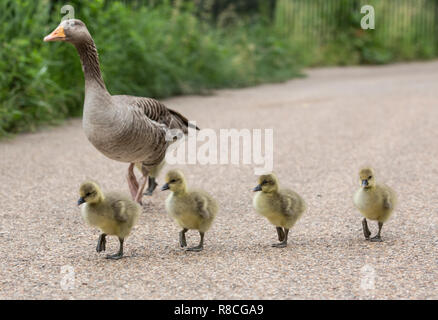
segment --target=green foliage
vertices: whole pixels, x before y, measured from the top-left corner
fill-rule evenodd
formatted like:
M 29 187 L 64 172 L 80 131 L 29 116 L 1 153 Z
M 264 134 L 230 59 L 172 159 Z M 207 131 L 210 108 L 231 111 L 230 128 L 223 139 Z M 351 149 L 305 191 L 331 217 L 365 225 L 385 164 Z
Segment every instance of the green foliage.
M 289 0 L 277 0 L 276 15 L 277 26 L 292 41 L 300 41 L 307 52 L 310 58 L 307 62 L 311 65 L 341 65 L 364 64 L 378 64 L 419 59 L 429 59 L 438 56 L 436 27 L 438 23 L 438 1 L 434 0 Z M 362 30 L 360 24 L 364 14 L 359 11 L 363 5 L 373 5 L 375 13 L 375 29 Z
M 74 0 L 68 2 L 75 8 L 75 16 L 85 22 L 93 36 L 100 54 L 102 73 L 111 94 L 128 94 L 158 98 L 181 94 L 205 93 L 214 88 L 247 86 L 265 82 L 282 81 L 299 75 L 300 66 L 328 65 L 375 64 L 437 57 L 437 32 L 438 0 L 276 0 L 275 15 L 271 15 L 274 1 L 182 0 L 119 0 Z M 56 123 L 65 118 L 81 115 L 83 99 L 83 76 L 76 50 L 69 43 L 45 43 L 41 40 L 58 25 L 62 17 L 60 8 L 66 2 L 51 0 L 1 0 L 0 5 L 0 137 L 12 133 L 37 129 L 38 125 Z M 360 7 L 365 4 L 374 5 L 376 15 L 376 30 L 362 30 Z M 252 15 L 242 14 L 250 7 Z
M 295 49 L 290 41 L 279 36 L 271 26 L 264 22 L 248 22 L 240 21 L 219 29 L 197 17 L 192 3 L 182 2 L 177 7 L 166 0 L 155 6 L 134 4 L 126 5 L 125 1 L 93 1 L 77 0 L 69 2 L 75 9 L 75 16 L 86 23 L 94 39 L 100 54 L 102 71 L 109 91 L 113 94 L 127 94 L 156 97 L 164 97 L 181 94 L 202 93 L 213 88 L 246 86 L 268 81 L 282 81 L 297 75 L 299 63 L 293 53 Z M 0 135 L 34 129 L 41 124 L 53 123 L 64 118 L 81 114 L 83 99 L 83 76 L 76 50 L 68 43 L 43 43 L 42 38 L 54 29 L 63 17 L 60 13 L 61 3 L 51 7 L 52 1 L 1 1 L 0 16 L 0 39 L 3 47 L 0 54 Z

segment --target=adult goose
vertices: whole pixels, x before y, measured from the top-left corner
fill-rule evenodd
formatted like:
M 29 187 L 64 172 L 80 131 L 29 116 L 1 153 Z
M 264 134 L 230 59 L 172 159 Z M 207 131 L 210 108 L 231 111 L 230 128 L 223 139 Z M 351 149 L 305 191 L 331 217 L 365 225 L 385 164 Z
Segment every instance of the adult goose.
M 83 115 L 83 128 L 88 139 L 101 153 L 113 160 L 130 163 L 127 178 L 130 191 L 134 200 L 140 203 L 150 170 L 158 168 L 164 159 L 166 150 L 172 139 L 166 139 L 166 133 L 171 129 L 180 129 L 185 135 L 188 131 L 189 124 L 187 118 L 156 100 L 149 98 L 124 95 L 111 95 L 107 90 L 101 74 L 97 50 L 94 42 L 86 26 L 82 21 L 75 19 L 69 19 L 61 22 L 55 30 L 44 38 L 44 41 L 64 41 L 69 42 L 75 46 L 79 55 L 85 79 L 85 95 Z M 142 176 L 138 182 L 134 173 L 134 166 L 140 168 Z M 152 189 L 156 185 L 155 181 L 148 181 Z

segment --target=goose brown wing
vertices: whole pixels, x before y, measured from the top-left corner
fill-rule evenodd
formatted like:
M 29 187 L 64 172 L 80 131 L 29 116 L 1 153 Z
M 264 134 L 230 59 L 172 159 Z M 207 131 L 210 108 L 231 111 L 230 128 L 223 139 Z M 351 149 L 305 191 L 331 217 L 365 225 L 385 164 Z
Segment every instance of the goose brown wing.
M 121 103 L 135 106 L 139 108 L 142 114 L 144 114 L 149 119 L 164 125 L 170 129 L 179 129 L 186 133 L 188 132 L 189 122 L 187 118 L 178 112 L 168 108 L 162 103 L 157 100 L 150 98 L 129 96 L 123 95 L 125 96 L 114 96 L 112 97 L 120 101 Z M 200 130 L 196 127 L 195 129 Z

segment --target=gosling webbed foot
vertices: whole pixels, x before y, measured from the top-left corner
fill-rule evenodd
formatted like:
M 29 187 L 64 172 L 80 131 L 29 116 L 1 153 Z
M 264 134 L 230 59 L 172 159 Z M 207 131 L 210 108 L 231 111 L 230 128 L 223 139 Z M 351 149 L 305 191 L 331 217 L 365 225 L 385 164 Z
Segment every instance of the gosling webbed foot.
M 107 254 L 106 259 L 114 260 L 118 260 L 122 258 L 123 257 L 123 253 L 117 253 L 112 255 L 108 255 Z
M 378 222 L 378 229 L 379 227 L 377 235 L 370 239 L 371 242 L 383 242 L 383 240 L 381 238 L 381 231 L 383 226 L 383 222 Z
M 377 235 L 375 236 L 370 239 L 368 239 L 372 242 L 383 242 L 383 241 L 380 235 Z
M 287 247 L 287 242 L 283 242 L 285 241 L 279 243 L 275 243 L 271 245 L 272 247 L 281 248 Z
M 158 185 L 154 177 L 148 177 L 148 187 L 144 195 L 151 196 Z
M 367 221 L 365 217 L 362 221 L 363 230 L 364 236 L 366 240 L 370 240 L 370 237 L 371 233 L 368 227 Z
M 198 246 L 187 248 L 186 251 L 191 251 L 198 252 L 203 250 L 204 234 L 204 232 L 200 232 L 200 242 Z
M 99 237 L 96 249 L 97 252 L 105 251 L 106 249 L 106 234 L 101 234 Z
M 271 246 L 274 247 L 279 248 L 283 248 L 287 246 L 288 237 L 289 229 L 285 228 L 284 229 L 280 228 L 277 228 L 277 232 L 279 232 L 278 229 L 281 229 L 283 232 L 283 236 L 281 242 L 272 244 Z M 278 233 L 279 239 L 280 237 L 280 233 Z
M 185 246 L 186 248 L 187 244 L 185 234 L 188 230 L 189 229 L 182 229 L 184 230 L 180 231 L 179 236 L 179 240 L 180 246 L 184 248 Z
M 120 238 L 119 237 L 119 242 L 120 244 L 118 253 L 112 255 L 108 255 L 107 254 L 106 259 L 117 260 L 122 258 L 123 256 L 123 249 L 124 239 Z
M 277 232 L 278 236 L 278 240 L 281 242 L 284 241 L 285 235 L 283 230 L 284 229 L 280 227 L 276 227 Z
M 199 252 L 203 250 L 203 246 L 198 245 L 198 246 L 187 248 L 186 251 L 190 251 Z

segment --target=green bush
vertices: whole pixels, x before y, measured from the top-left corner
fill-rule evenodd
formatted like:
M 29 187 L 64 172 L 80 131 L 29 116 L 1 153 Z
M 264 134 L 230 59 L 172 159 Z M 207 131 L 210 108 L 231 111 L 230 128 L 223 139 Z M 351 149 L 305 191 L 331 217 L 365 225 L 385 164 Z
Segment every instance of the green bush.
M 68 2 L 75 8 L 75 16 L 86 23 L 98 47 L 103 75 L 111 94 L 128 94 L 160 98 L 173 95 L 203 93 L 215 88 L 248 86 L 264 82 L 283 81 L 299 75 L 300 66 L 368 64 L 377 64 L 418 59 L 429 59 L 437 56 L 436 25 L 438 2 L 430 0 L 408 0 L 401 2 L 394 0 L 277 0 L 273 24 L 271 12 L 273 1 L 238 1 L 252 6 L 252 15 L 241 15 L 244 6 L 236 6 L 234 1 L 219 1 L 224 7 L 213 7 L 215 1 L 169 0 L 157 1 L 137 0 L 127 1 L 93 0 L 75 0 Z M 39 125 L 56 123 L 65 118 L 81 115 L 83 99 L 83 76 L 76 50 L 68 43 L 43 43 L 42 38 L 55 28 L 62 18 L 60 0 L 1 0 L 0 7 L 0 137 L 12 133 L 37 129 Z M 360 7 L 365 4 L 374 5 L 376 14 L 376 30 L 360 30 Z M 260 14 L 254 14 L 258 5 Z M 208 18 L 208 13 L 216 18 Z

